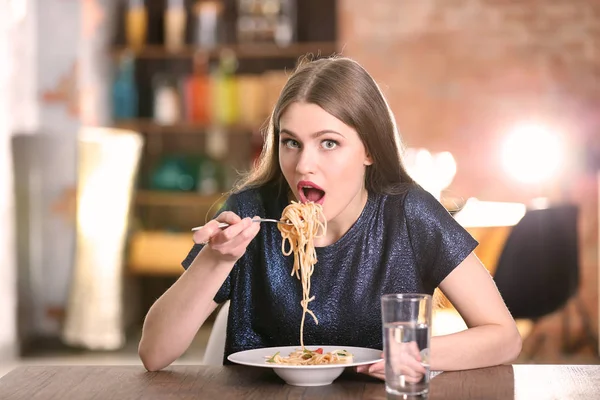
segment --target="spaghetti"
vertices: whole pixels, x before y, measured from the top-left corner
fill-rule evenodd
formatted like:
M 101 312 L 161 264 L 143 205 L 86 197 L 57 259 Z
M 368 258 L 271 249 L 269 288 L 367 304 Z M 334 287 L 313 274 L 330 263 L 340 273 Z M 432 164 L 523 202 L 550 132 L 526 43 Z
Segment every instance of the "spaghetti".
M 293 268 L 291 274 L 296 276 L 302 283 L 302 296 L 301 305 L 303 309 L 300 331 L 300 342 L 302 350 L 304 350 L 303 331 L 306 313 L 309 313 L 313 318 L 316 324 L 318 324 L 318 320 L 314 313 L 308 308 L 309 302 L 314 301 L 314 296 L 310 298 L 310 279 L 314 270 L 314 266 L 317 261 L 316 251 L 314 245 L 314 238 L 322 237 L 326 231 L 326 222 L 321 205 L 312 202 L 302 203 L 292 201 L 283 211 L 281 220 L 289 221 L 292 225 L 278 223 L 278 228 L 282 235 L 282 251 L 285 256 L 289 255 L 293 253 L 294 257 Z M 286 243 L 289 243 L 289 248 L 286 250 Z
M 353 362 L 353 355 L 349 352 L 345 350 L 337 349 L 330 352 L 324 353 L 322 348 L 319 348 L 313 351 L 305 348 L 303 349 L 299 349 L 293 352 L 287 357 L 282 357 L 279 352 L 278 352 L 267 360 L 267 362 L 276 364 L 299 365 L 314 365 L 337 364 L 348 364 Z
M 303 329 L 307 312 L 312 316 L 317 325 L 318 321 L 316 316 L 308 307 L 310 302 L 314 300 L 314 296 L 310 297 L 310 281 L 317 259 L 314 243 L 315 238 L 323 237 L 326 233 L 327 225 L 321 205 L 312 202 L 300 203 L 292 201 L 283 211 L 281 219 L 292 224 L 291 225 L 279 223 L 278 228 L 282 235 L 282 251 L 285 256 L 293 254 L 294 258 L 293 268 L 291 274 L 296 276 L 302 283 L 302 296 L 301 305 L 303 310 L 300 328 L 300 340 L 301 348 L 291 353 L 287 357 L 283 357 L 279 352 L 265 360 L 270 363 L 293 365 L 314 365 L 352 363 L 352 354 L 345 350 L 336 350 L 323 354 L 323 349 L 319 348 L 313 351 L 305 348 L 303 337 Z

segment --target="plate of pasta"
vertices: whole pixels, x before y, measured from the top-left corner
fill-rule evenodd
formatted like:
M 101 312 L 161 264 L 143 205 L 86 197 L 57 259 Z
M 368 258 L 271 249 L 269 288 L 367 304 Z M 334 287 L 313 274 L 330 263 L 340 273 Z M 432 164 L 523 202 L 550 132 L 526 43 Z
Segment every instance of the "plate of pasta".
M 345 368 L 375 363 L 383 360 L 381 350 L 368 348 L 344 346 L 307 346 L 303 349 L 298 346 L 287 346 L 256 349 L 238 352 L 227 356 L 228 360 L 234 363 L 248 366 L 270 368 L 288 384 L 296 386 L 321 386 L 330 384 L 342 374 Z

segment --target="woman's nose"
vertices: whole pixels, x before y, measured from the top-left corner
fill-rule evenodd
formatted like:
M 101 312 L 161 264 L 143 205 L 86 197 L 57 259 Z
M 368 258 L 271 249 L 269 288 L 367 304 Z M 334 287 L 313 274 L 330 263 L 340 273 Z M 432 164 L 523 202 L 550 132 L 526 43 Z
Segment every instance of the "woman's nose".
M 315 172 L 316 167 L 318 163 L 318 155 L 310 150 L 304 148 L 300 153 L 296 167 L 296 171 L 300 174 L 307 174 Z

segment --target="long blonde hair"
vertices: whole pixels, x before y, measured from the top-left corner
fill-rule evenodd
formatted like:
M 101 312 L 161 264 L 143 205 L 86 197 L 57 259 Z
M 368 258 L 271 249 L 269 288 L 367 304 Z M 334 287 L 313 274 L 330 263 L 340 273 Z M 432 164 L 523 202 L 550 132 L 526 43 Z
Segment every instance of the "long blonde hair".
M 234 191 L 271 184 L 278 184 L 281 189 L 287 188 L 278 160 L 279 144 L 279 119 L 288 106 L 294 102 L 304 102 L 316 104 L 335 117 L 356 130 L 373 162 L 366 170 L 365 179 L 365 187 L 368 191 L 376 193 L 396 194 L 403 193 L 413 181 L 407 173 L 401 161 L 402 144 L 392 112 L 378 86 L 371 76 L 356 61 L 343 57 L 331 57 L 300 63 L 283 88 L 269 120 L 268 125 L 263 132 L 264 142 L 262 151 L 256 166 L 234 186 Z

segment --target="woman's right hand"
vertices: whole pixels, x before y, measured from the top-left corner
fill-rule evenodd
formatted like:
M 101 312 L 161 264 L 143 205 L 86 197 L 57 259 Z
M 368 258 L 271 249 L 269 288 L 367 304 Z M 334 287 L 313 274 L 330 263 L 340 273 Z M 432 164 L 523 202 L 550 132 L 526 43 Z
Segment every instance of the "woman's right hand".
M 253 222 L 251 218 L 241 218 L 233 212 L 225 211 L 194 233 L 193 237 L 194 243 L 205 243 L 222 261 L 235 262 L 242 256 L 251 240 L 256 236 L 260 229 L 260 222 Z M 230 224 L 225 228 L 219 228 L 218 224 L 223 222 Z

